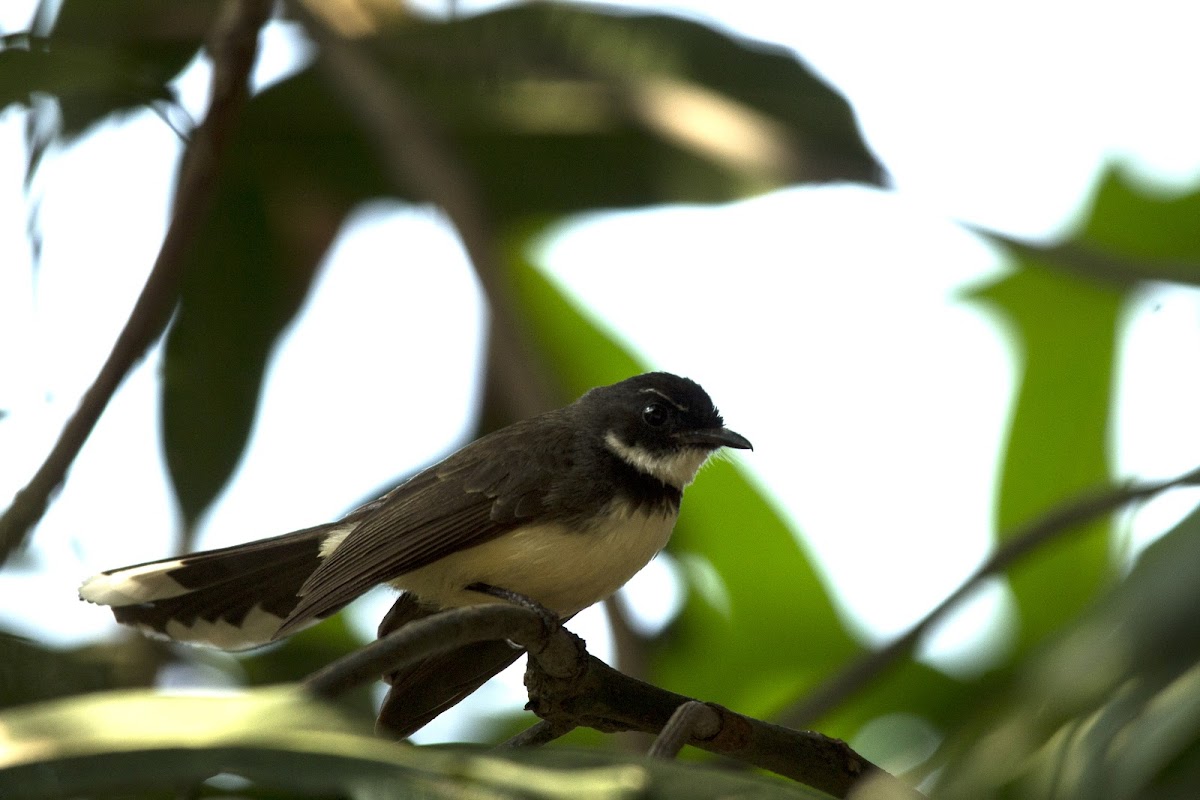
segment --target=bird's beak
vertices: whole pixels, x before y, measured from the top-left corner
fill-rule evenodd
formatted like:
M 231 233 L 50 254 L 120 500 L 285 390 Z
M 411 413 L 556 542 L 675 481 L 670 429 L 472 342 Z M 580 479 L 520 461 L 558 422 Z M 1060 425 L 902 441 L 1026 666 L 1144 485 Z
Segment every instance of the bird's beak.
M 743 436 L 726 428 L 717 428 L 679 432 L 675 437 L 681 444 L 714 448 L 725 447 L 754 450 L 752 444 Z

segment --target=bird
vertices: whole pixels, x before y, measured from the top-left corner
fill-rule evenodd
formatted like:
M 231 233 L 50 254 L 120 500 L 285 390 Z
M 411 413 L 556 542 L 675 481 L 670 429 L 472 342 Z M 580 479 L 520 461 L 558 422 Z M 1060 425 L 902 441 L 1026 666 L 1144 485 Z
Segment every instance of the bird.
M 676 522 L 683 492 L 711 456 L 722 448 L 753 449 L 749 440 L 728 428 L 706 391 L 695 381 L 665 372 L 650 372 L 586 392 L 573 403 L 490 432 L 336 521 L 248 543 L 104 571 L 82 582 L 80 599 L 111 608 L 116 620 L 158 638 L 231 650 L 245 650 L 278 641 L 328 617 L 377 585 L 388 584 L 402 593 L 379 626 L 379 636 L 442 610 L 485 603 L 525 601 L 564 620 L 613 594 L 665 546 Z M 383 677 L 391 685 L 376 724 L 394 738 L 405 738 L 479 687 L 523 653 L 506 641 L 474 643 L 421 661 Z

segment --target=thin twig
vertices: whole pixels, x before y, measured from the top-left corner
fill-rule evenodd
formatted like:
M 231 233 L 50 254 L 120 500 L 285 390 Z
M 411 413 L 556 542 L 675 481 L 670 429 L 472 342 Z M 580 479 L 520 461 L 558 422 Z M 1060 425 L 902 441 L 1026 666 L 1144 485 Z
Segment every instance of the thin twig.
M 320 48 L 319 66 L 337 89 L 337 97 L 345 103 L 374 144 L 394 184 L 441 207 L 455 227 L 487 297 L 491 314 L 489 365 L 497 374 L 490 376 L 514 419 L 528 417 L 558 405 L 558 400 L 529 350 L 519 328 L 505 281 L 499 243 L 481 191 L 426 112 L 353 43 L 332 30 L 302 2 L 291 2 L 288 7 Z
M 123 379 L 164 332 L 177 302 L 186 255 L 195 242 L 211 206 L 218 177 L 237 122 L 249 96 L 248 77 L 257 58 L 258 33 L 268 18 L 273 4 L 265 0 L 228 0 L 214 26 L 209 45 L 213 63 L 210 106 L 207 114 L 181 158 L 172 218 L 154 265 L 138 299 L 101 370 L 80 401 L 80 405 L 64 427 L 56 443 L 28 484 L 18 492 L 0 520 L 0 565 L 25 542 L 31 530 L 45 512 L 51 496 L 63 482 L 67 472 Z
M 539 720 L 536 724 L 519 733 L 497 746 L 504 748 L 540 747 L 570 732 L 576 726 L 560 727 L 545 720 Z
M 688 742 L 694 739 L 709 739 L 719 732 L 720 716 L 705 704 L 695 701 L 690 701 L 679 706 L 664 726 L 648 752 L 649 757 L 673 759 Z
M 968 579 L 908 631 L 883 648 L 863 655 L 778 717 L 779 722 L 790 727 L 801 728 L 809 726 L 869 684 L 897 662 L 911 653 L 928 630 L 980 587 L 984 581 L 1007 570 L 1021 559 L 1048 543 L 1071 533 L 1084 524 L 1137 502 L 1149 499 L 1171 489 L 1200 482 L 1200 468 L 1173 479 L 1138 485 L 1132 485 L 1098 493 L 1094 492 L 1068 501 L 1014 532 Z
M 413 621 L 332 663 L 305 679 L 301 685 L 306 691 L 321 697 L 336 697 L 359 686 L 379 680 L 381 676 L 420 660 L 476 642 L 508 639 L 523 644 L 536 645 L 545 634 L 544 624 L 536 614 L 526 609 L 506 604 L 491 604 L 451 610 Z

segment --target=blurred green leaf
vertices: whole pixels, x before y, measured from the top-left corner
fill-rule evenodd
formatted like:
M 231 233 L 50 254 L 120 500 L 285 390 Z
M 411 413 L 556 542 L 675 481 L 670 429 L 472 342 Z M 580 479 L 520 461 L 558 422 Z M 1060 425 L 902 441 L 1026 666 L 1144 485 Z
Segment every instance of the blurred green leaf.
M 989 231 L 976 231 L 1020 257 L 1038 261 L 1065 272 L 1119 285 L 1126 285 L 1141 281 L 1168 281 L 1194 285 L 1200 283 L 1200 192 L 1180 193 L 1152 189 L 1134 182 L 1121 169 L 1113 168 L 1105 174 L 1097 190 L 1084 226 L 1067 241 L 1059 244 L 1041 245 L 1015 240 Z
M 816 722 L 812 727 L 828 735 L 849 739 L 855 736 L 865 724 L 877 718 L 898 713 L 913 714 L 923 719 L 941 732 L 956 729 L 979 701 L 989 695 L 995 683 L 994 675 L 971 680 L 960 680 L 912 659 L 902 661 L 848 702 L 844 703 Z
M 185 272 L 178 311 L 168 332 L 162 374 L 163 447 L 177 499 L 189 528 L 223 487 L 238 462 L 254 418 L 263 372 L 272 344 L 299 304 L 297 298 L 284 296 L 286 270 L 297 267 L 285 258 L 268 218 L 266 195 L 241 172 L 229 170 L 213 214 L 189 260 L 194 263 Z
M 1005 450 L 996 525 L 1002 536 L 1040 515 L 1061 499 L 1110 483 L 1108 451 L 1117 322 L 1124 295 L 1121 291 L 1059 273 L 1038 262 L 1025 260 L 1018 271 L 972 294 L 998 311 L 1014 336 L 1022 361 L 1018 396 Z M 1110 562 L 1110 523 L 1106 519 L 1052 545 L 1010 571 L 1009 579 L 1019 611 L 1019 652 L 1027 649 L 1077 615 L 1113 574 Z
M 640 791 L 634 789 L 630 780 L 621 796 L 687 800 L 691 798 L 710 798 L 724 800 L 771 800 L 789 798 L 812 800 L 829 800 L 829 795 L 812 788 L 769 775 L 761 775 L 724 768 L 703 767 L 692 763 L 647 758 L 590 749 L 553 747 L 549 748 L 526 748 L 505 752 L 503 757 L 519 764 L 545 768 L 580 770 L 599 770 L 621 764 L 648 769 L 652 780 Z M 577 796 L 564 791 L 562 796 L 568 800 Z
M 27 178 L 32 175 L 49 145 L 72 140 L 104 120 L 149 106 L 164 113 L 177 102 L 170 83 L 196 54 L 215 17 L 217 5 L 213 0 L 44 0 L 38 6 L 31 29 L 0 38 L 0 111 L 14 102 L 28 106 L 32 115 L 27 130 L 29 153 Z M 190 122 L 179 112 L 174 126 L 187 129 Z M 53 99 L 50 105 L 34 102 L 40 94 Z
M 240 459 L 253 424 L 264 370 L 276 341 L 303 304 L 318 267 L 347 216 L 356 205 L 387 190 L 360 135 L 311 74 L 305 73 L 256 95 L 247 108 L 222 175 L 217 196 L 186 269 L 179 309 L 167 336 L 162 385 L 164 449 L 175 491 L 186 520 L 192 524 L 221 490 Z
M 844 180 L 880 183 L 882 169 L 863 143 L 848 102 L 785 49 L 735 38 L 691 20 L 573 4 L 530 3 L 445 23 L 402 21 L 369 42 L 383 66 L 449 136 L 480 186 L 490 213 L 506 223 L 531 217 L 555 216 L 597 208 L 635 206 L 674 202 L 721 202 L 797 182 Z
M 142 107 L 155 97 L 174 98 L 166 86 L 183 69 L 199 50 L 215 19 L 219 5 L 215 0 L 64 0 L 60 3 L 47 1 L 39 8 L 38 17 L 46 20 L 53 14 L 49 9 L 58 7 L 49 39 L 51 54 L 62 48 L 66 58 L 81 54 L 97 61 L 107 60 L 110 66 L 99 73 L 110 78 L 107 85 L 92 84 L 87 91 L 58 95 L 62 118 L 62 133 L 67 136 L 77 135 L 104 117 Z M 67 71 L 78 78 L 90 69 L 85 62 Z
M 1080 271 L 1106 279 L 1116 276 L 1101 269 L 1091 272 L 1075 259 L 1082 253 L 1158 271 L 1168 259 L 1177 263 L 1196 258 L 1200 225 L 1200 194 L 1161 200 L 1134 189 L 1116 171 L 1106 178 L 1095 201 L 1094 214 L 1070 243 L 1044 248 L 1021 245 L 1012 248 L 1020 270 L 975 293 L 976 299 L 999 311 L 1018 348 L 1023 364 L 1001 481 L 997 528 L 1008 533 L 1066 497 L 1110 482 L 1107 458 L 1118 319 L 1126 296 L 1121 281 L 1113 285 L 1080 279 Z M 1009 661 L 979 678 L 961 684 L 909 661 L 893 670 L 821 723 L 823 731 L 847 736 L 867 718 L 894 710 L 910 709 L 947 731 L 958 731 L 966 720 L 994 702 L 997 688 L 1007 683 L 1023 655 L 1077 617 L 1113 577 L 1110 555 L 1111 522 L 1104 521 L 1072 535 L 1013 570 L 1010 579 L 1020 612 L 1021 642 Z
M 52 797 L 185 786 L 223 772 L 235 772 L 273 784 L 324 791 L 347 788 L 351 764 L 364 780 L 391 775 L 386 760 L 375 757 L 384 747 L 367 748 L 368 742 L 326 708 L 305 700 L 295 691 L 276 689 L 234 696 L 165 696 L 143 691 L 96 694 L 17 709 L 0 715 L 0 730 L 7 745 L 0 753 L 0 796 Z M 288 750 L 310 756 L 303 759 L 288 758 Z
M 287 789 L 299 796 L 328 793 L 357 797 L 528 798 L 753 798 L 821 798 L 827 795 L 788 783 L 749 775 L 729 774 L 666 761 L 572 751 L 501 753 L 455 748 L 416 748 L 374 738 L 330 710 L 288 687 L 224 696 L 167 696 L 144 692 L 97 694 L 0 713 L 0 796 L 28 799 L 186 789 L 218 774 L 238 775 L 262 786 Z
M 64 113 L 71 110 L 74 129 L 62 133 L 78 133 L 85 120 L 93 121 L 119 105 L 130 107 L 145 106 L 156 100 L 170 100 L 171 95 L 164 82 L 153 81 L 139 74 L 135 66 L 105 50 L 93 47 L 58 43 L 52 38 L 15 34 L 0 38 L 0 111 L 12 104 L 21 104 L 33 109 L 35 97 L 40 93 L 57 99 Z
M 49 699 L 85 691 L 93 691 L 110 687 L 114 684 L 111 666 L 98 661 L 85 659 L 75 654 L 47 648 L 29 640 L 0 632 L 0 708 Z
M 0 709 L 82 693 L 123 688 L 138 688 L 152 685 L 161 667 L 172 660 L 172 652 L 164 643 L 134 635 L 111 642 L 102 642 L 67 648 L 50 647 L 5 633 L 0 633 Z
M 1084 230 L 1076 239 L 1101 250 L 1147 263 L 1146 277 L 1200 283 L 1200 191 L 1183 194 L 1151 189 L 1143 184 L 1135 184 L 1122 170 L 1114 168 L 1106 173 L 1097 190 Z M 1155 262 L 1172 262 L 1188 268 L 1188 274 L 1169 275 L 1155 272 Z
M 1040 798 L 1192 798 L 1200 781 L 1200 630 L 1195 623 L 1195 610 L 1200 603 L 1195 567 L 1200 561 L 1200 511 L 1195 511 L 1144 552 L 1131 573 L 1079 621 L 1067 628 L 1020 670 L 1002 703 L 975 707 L 973 723 L 962 728 L 947 746 L 945 775 L 937 798 L 1021 797 L 1036 800 Z

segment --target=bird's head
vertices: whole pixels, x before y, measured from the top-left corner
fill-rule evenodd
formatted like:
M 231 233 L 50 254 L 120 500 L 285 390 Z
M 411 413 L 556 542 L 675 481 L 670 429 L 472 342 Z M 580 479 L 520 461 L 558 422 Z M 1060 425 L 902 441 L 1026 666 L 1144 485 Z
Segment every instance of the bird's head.
M 726 428 L 720 414 L 703 388 L 693 381 L 669 373 L 655 372 L 637 376 L 612 385 L 594 389 L 579 400 L 580 408 L 596 426 L 607 449 L 638 470 L 680 490 L 693 480 L 699 469 L 712 453 L 722 447 L 752 449 L 751 443 L 744 437 Z

